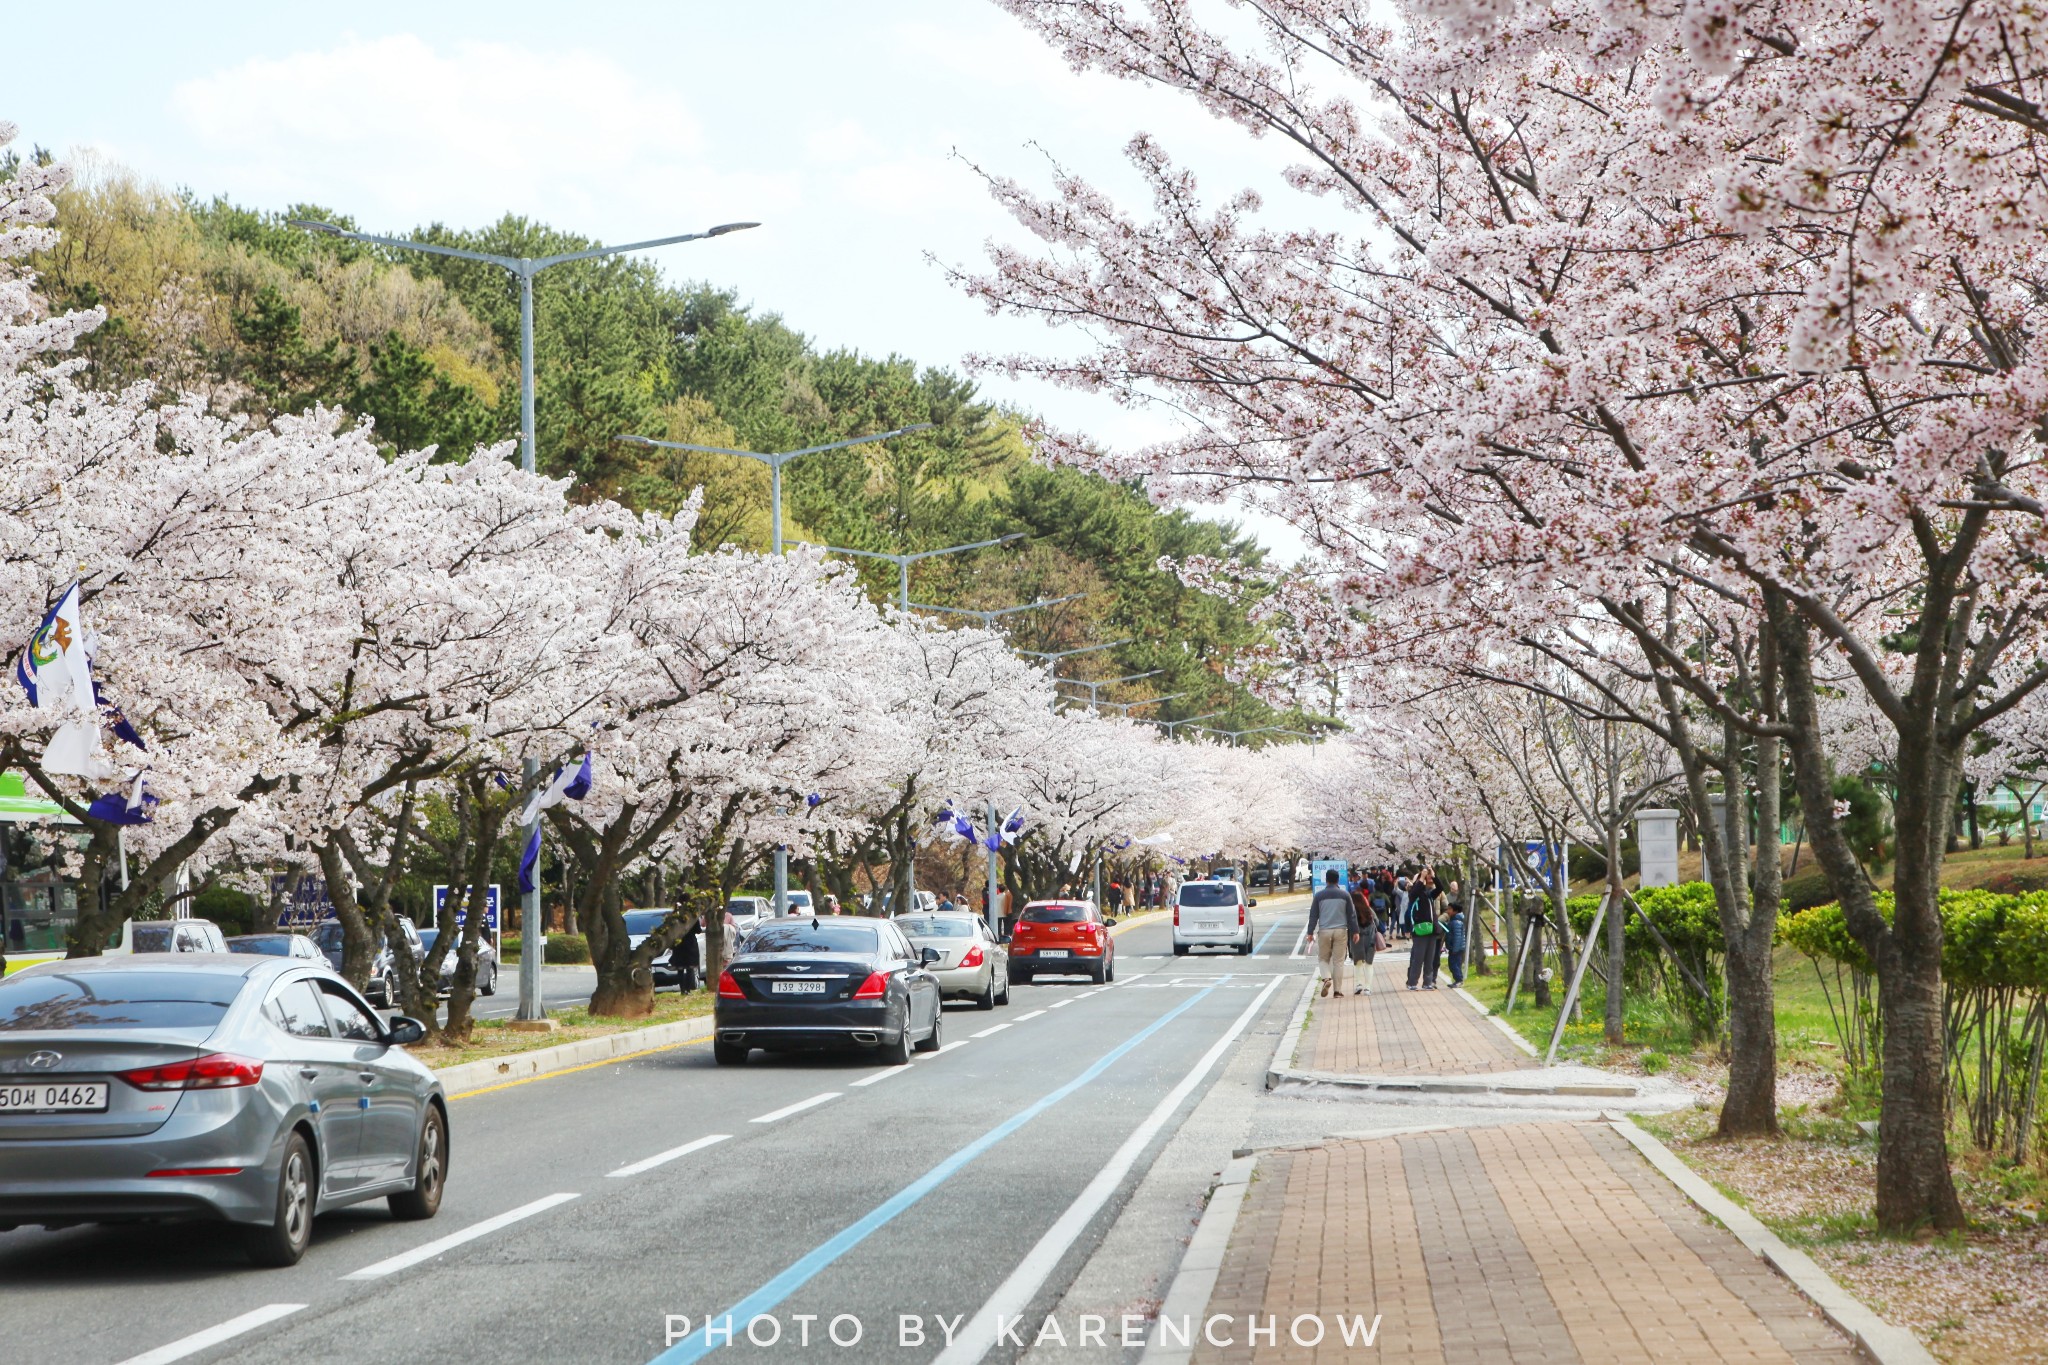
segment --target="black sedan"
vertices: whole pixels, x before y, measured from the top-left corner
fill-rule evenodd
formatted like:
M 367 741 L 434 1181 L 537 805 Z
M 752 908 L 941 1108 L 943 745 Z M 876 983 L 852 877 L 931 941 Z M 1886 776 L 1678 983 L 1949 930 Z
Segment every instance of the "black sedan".
M 935 949 L 916 950 L 893 923 L 845 916 L 769 921 L 755 930 L 719 979 L 715 1008 L 714 1056 L 719 1065 L 743 1064 L 753 1047 L 773 1051 L 870 1048 L 887 1064 L 907 1063 L 911 1049 L 936 1052 L 941 1044 L 941 989 L 929 966 L 939 955 Z

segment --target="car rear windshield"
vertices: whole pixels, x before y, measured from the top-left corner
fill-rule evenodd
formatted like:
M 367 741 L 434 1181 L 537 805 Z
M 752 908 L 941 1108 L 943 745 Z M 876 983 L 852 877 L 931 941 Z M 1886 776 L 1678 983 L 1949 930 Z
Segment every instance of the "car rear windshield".
M 1088 918 L 1086 907 L 1076 904 L 1027 905 L 1021 917 L 1022 922 L 1039 923 L 1070 923 L 1083 922 Z
M 213 1029 L 244 985 L 243 977 L 192 970 L 171 972 L 121 972 L 23 975 L 0 982 L 0 1031 L 96 1029 Z
M 915 937 L 940 938 L 973 937 L 973 922 L 967 919 L 933 915 L 905 915 L 894 921 L 905 934 Z
M 285 956 L 290 955 L 290 940 L 283 936 L 246 936 L 227 939 L 229 951 L 237 953 Z
M 1235 906 L 1238 902 L 1239 892 L 1235 884 L 1211 882 L 1184 884 L 1179 891 L 1179 904 L 1185 907 L 1212 907 Z
M 660 910 L 627 911 L 623 916 L 627 934 L 638 936 L 652 934 L 667 917 L 668 912 Z
M 756 930 L 746 939 L 745 950 L 748 954 L 831 952 L 869 955 L 878 951 L 878 936 L 875 927 L 854 924 L 819 924 L 815 927 L 807 920 L 800 924 L 772 923 Z
M 324 951 L 339 951 L 343 945 L 343 937 L 342 928 L 338 921 L 324 921 L 316 927 L 312 936 L 316 945 Z

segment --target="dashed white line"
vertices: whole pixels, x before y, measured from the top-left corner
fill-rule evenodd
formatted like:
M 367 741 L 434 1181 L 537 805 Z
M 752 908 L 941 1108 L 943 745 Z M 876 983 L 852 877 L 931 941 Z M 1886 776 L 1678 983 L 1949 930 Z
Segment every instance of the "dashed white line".
M 1062 1008 L 1074 1003 L 1074 998 L 1070 998 L 1072 997 L 1058 1001 L 1047 1008 L 1052 1009 Z
M 128 1359 L 120 1365 L 168 1365 L 301 1310 L 308 1305 L 292 1303 L 273 1303 Z
M 1044 1009 L 1040 1009 L 1018 1016 L 1009 1022 L 1015 1023 L 1021 1023 L 1040 1016 L 1048 1012 Z
M 914 1055 L 912 1061 L 926 1061 L 967 1045 L 969 1039 L 960 1039 L 945 1044 L 934 1052 Z
M 881 1082 L 894 1076 L 907 1073 L 911 1068 L 907 1063 L 900 1066 L 889 1066 L 850 1084 L 853 1088 L 867 1087 Z
M 970 1035 L 970 1039 L 977 1039 L 986 1037 L 1012 1026 L 1013 1021 L 993 1025 L 990 1027 Z
M 819 1094 L 763 1115 L 753 1118 L 750 1122 L 757 1124 L 772 1123 L 825 1103 L 840 1096 L 842 1092 L 824 1092 Z
M 683 1156 L 729 1139 L 731 1134 L 713 1134 L 692 1141 L 614 1170 L 608 1174 L 608 1178 L 625 1178 L 640 1174 Z
M 380 1278 L 428 1260 L 454 1248 L 579 1197 L 576 1193 L 557 1193 L 532 1202 L 406 1252 L 372 1264 L 342 1277 L 350 1282 Z

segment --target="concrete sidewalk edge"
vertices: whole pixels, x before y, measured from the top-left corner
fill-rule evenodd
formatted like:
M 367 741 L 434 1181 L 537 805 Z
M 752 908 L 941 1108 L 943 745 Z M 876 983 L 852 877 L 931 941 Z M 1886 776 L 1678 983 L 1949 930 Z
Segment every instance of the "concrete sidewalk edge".
M 1281 1035 L 1265 1077 L 1265 1088 L 1270 1090 L 1296 1074 L 1292 1069 L 1295 1053 L 1304 1032 L 1319 978 L 1311 967 L 1302 995 Z
M 1142 1365 L 1183 1365 L 1192 1358 L 1194 1346 L 1164 1343 L 1161 1323 L 1170 1318 L 1192 1322 L 1203 1314 L 1214 1291 L 1226 1255 L 1228 1244 L 1260 1158 L 1256 1154 L 1233 1159 L 1224 1169 L 1201 1216 L 1187 1250 L 1160 1305 L 1149 1342 L 1140 1358 Z
M 1334 1086 L 1357 1089 L 1438 1094 L 1475 1094 L 1617 1098 L 1643 1098 L 1641 1087 L 1627 1082 L 1567 1081 L 1545 1081 L 1532 1084 L 1515 1084 L 1512 1077 L 1532 1074 L 1527 1072 L 1487 1073 L 1470 1076 L 1442 1076 L 1422 1074 L 1358 1074 L 1289 1069 L 1278 1072 L 1277 1083 L 1269 1077 L 1269 1090 L 1283 1084 Z
M 714 1017 L 705 1016 L 637 1029 L 630 1029 L 555 1046 L 444 1067 L 436 1072 L 450 1098 L 457 1098 L 497 1083 L 532 1078 L 602 1062 L 623 1056 L 667 1049 L 709 1036 L 714 1028 Z
M 1790 1246 L 1748 1212 L 1728 1199 L 1653 1136 L 1626 1118 L 1609 1118 L 1610 1125 L 1697 1206 L 1724 1225 L 1738 1241 L 1781 1273 L 1835 1325 L 1879 1365 L 1935 1365 L 1934 1358 L 1909 1330 L 1890 1324 L 1850 1294 L 1807 1255 Z
M 1520 1049 L 1530 1056 L 1538 1056 L 1538 1049 L 1500 1016 L 1492 1013 L 1489 1007 L 1465 990 L 1462 986 L 1454 987 L 1453 993 L 1463 999 L 1504 1034 Z

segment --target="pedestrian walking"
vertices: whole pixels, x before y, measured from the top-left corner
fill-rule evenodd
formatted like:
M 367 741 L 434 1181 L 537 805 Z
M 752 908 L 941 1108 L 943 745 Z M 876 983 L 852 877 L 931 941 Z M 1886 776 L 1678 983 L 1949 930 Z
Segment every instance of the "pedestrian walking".
M 1317 974 L 1321 981 L 1319 995 L 1342 995 L 1349 944 L 1359 937 L 1359 926 L 1349 892 L 1340 884 L 1338 872 L 1334 868 L 1327 871 L 1325 886 L 1317 890 L 1312 900 L 1305 934 L 1312 935 L 1317 949 Z
M 680 993 L 687 994 L 697 989 L 700 983 L 701 957 L 697 936 L 699 916 L 689 914 L 684 921 L 684 928 L 672 947 L 669 956 L 669 965 L 677 973 Z
M 1454 987 L 1462 986 L 1465 974 L 1464 970 L 1468 939 L 1468 922 L 1462 903 L 1454 898 L 1447 901 L 1449 913 L 1444 922 L 1444 940 L 1449 972 Z
M 1377 951 L 1384 950 L 1386 943 L 1380 932 L 1368 892 L 1371 882 L 1367 880 L 1353 884 L 1351 893 L 1356 929 L 1349 944 L 1349 957 L 1352 965 L 1353 994 L 1370 994 L 1375 976 L 1374 964 Z
M 1411 941 L 1407 985 L 1410 990 L 1434 990 L 1442 948 L 1441 926 L 1434 873 L 1425 867 L 1410 884 L 1408 916 Z

